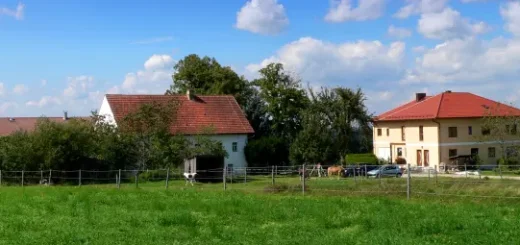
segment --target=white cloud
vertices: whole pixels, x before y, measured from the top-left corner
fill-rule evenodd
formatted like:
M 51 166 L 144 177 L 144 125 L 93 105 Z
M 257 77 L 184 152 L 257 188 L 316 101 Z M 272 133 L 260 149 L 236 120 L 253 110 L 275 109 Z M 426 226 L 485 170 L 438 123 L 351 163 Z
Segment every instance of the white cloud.
M 143 93 L 147 91 L 159 92 L 164 93 L 171 83 L 171 77 L 173 73 L 173 66 L 175 62 L 171 56 L 163 54 L 162 55 L 154 54 L 144 63 L 144 70 L 140 70 L 136 72 L 127 73 L 123 82 L 120 87 L 118 86 L 109 89 L 113 92 L 117 92 L 124 91 L 130 93 Z
M 4 84 L 0 82 L 0 96 L 6 95 L 5 94 L 5 88 Z
M 44 79 L 41 80 L 41 85 L 42 87 L 46 86 L 46 85 L 48 81 Z
M 421 53 L 425 51 L 426 51 L 426 47 L 424 46 L 415 46 L 417 47 L 413 47 L 412 50 L 417 53 Z
M 62 103 L 60 99 L 57 97 L 47 96 L 43 96 L 40 100 L 36 101 L 30 101 L 26 102 L 26 106 L 32 106 L 41 108 L 47 106 L 56 104 L 59 105 Z
M 411 30 L 405 28 L 401 28 L 390 25 L 387 32 L 389 36 L 394 37 L 400 39 L 406 38 L 411 36 L 412 34 Z
M 479 34 L 486 32 L 490 28 L 484 22 L 472 23 L 467 19 L 462 17 L 458 11 L 447 8 L 442 11 L 443 12 L 422 14 L 418 24 L 418 32 L 424 35 L 425 37 L 433 39 L 448 39 L 459 38 Z
M 520 2 L 514 2 L 512 1 L 505 4 L 502 4 L 500 8 L 500 13 L 502 16 L 505 22 L 505 29 L 510 32 L 516 36 L 520 36 Z
M 276 1 L 278 0 L 251 0 L 246 2 L 246 3 L 237 14 L 235 26 L 236 28 L 249 31 L 253 33 L 268 35 L 278 34 L 284 30 L 288 25 L 289 21 L 286 15 L 284 6 Z
M 13 93 L 20 95 L 24 94 L 28 91 L 28 87 L 23 84 L 17 84 L 13 89 Z
M 91 76 L 87 76 L 83 75 L 81 76 L 73 77 L 69 77 L 67 78 L 68 84 L 67 88 L 63 90 L 63 95 L 66 97 L 73 97 L 77 98 L 86 96 L 88 91 L 94 84 L 94 78 Z
M 0 15 L 4 15 L 13 17 L 18 20 L 22 20 L 24 18 L 24 14 L 25 6 L 24 4 L 20 2 L 17 6 L 16 9 L 10 9 L 6 7 L 0 7 Z
M 499 86 L 499 88 L 510 90 L 512 88 L 520 87 L 518 80 L 520 76 L 520 40 L 499 38 L 489 41 L 484 41 L 473 38 L 466 38 L 447 41 L 433 48 L 426 51 L 423 56 L 417 59 L 414 67 L 401 82 L 406 84 L 413 83 L 450 83 L 459 85 L 466 84 L 473 86 L 483 85 L 490 86 Z
M 5 113 L 11 108 L 17 108 L 18 106 L 18 104 L 17 103 L 10 101 L 12 102 L 5 102 L 0 104 L 0 114 L 4 114 Z
M 402 19 L 407 18 L 412 15 L 415 15 L 429 13 L 436 13 L 442 11 L 446 5 L 448 0 L 406 0 L 408 4 L 401 8 L 398 12 L 393 15 L 396 18 L 400 18 Z
M 298 76 L 302 78 L 302 82 L 306 83 L 308 82 L 319 85 L 340 85 L 347 86 L 351 84 L 361 83 L 366 84 L 377 82 L 397 80 L 403 75 L 403 63 L 405 44 L 401 42 L 395 42 L 387 46 L 378 41 L 363 41 L 339 43 L 331 43 L 309 37 L 305 37 L 284 46 L 274 55 L 257 64 L 250 64 L 245 68 L 251 73 L 255 73 L 261 68 L 272 62 L 278 62 L 283 64 L 286 70 L 294 72 Z
M 461 2 L 465 3 L 478 2 L 483 2 L 487 0 L 461 0 Z
M 330 8 L 324 19 L 329 22 L 343 22 L 351 20 L 357 21 L 361 21 L 377 19 L 383 15 L 385 7 L 385 0 L 357 0 L 357 7 L 353 7 L 352 0 L 332 0 Z
M 165 37 L 159 37 L 148 39 L 131 42 L 131 44 L 150 44 L 166 42 L 174 40 L 172 36 L 167 36 Z
M 167 68 L 168 66 L 172 66 L 174 62 L 171 56 L 163 54 L 164 55 L 153 54 L 144 64 L 144 66 L 146 70 L 158 70 Z

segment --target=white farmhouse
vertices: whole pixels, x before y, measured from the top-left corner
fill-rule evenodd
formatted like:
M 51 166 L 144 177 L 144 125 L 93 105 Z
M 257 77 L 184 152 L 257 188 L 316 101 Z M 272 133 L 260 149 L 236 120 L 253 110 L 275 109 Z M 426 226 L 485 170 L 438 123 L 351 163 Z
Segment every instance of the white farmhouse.
M 106 94 L 98 114 L 105 116 L 107 121 L 117 126 L 118 122 L 124 118 L 127 114 L 135 111 L 142 105 L 146 103 L 174 101 L 179 104 L 176 113 L 176 117 L 170 128 L 171 134 L 180 134 L 190 137 L 201 133 L 204 129 L 209 127 L 212 129 L 209 137 L 215 140 L 221 141 L 229 156 L 223 160 L 225 165 L 229 168 L 243 168 L 248 166 L 245 158 L 244 149 L 247 143 L 248 135 L 254 133 L 254 131 L 240 107 L 233 96 L 224 95 L 200 96 L 196 96 L 188 92 L 187 95 L 136 95 Z M 222 168 L 221 164 L 217 164 L 221 166 L 204 166 L 205 169 L 218 168 Z M 200 170 L 203 166 L 197 166 L 196 169 Z

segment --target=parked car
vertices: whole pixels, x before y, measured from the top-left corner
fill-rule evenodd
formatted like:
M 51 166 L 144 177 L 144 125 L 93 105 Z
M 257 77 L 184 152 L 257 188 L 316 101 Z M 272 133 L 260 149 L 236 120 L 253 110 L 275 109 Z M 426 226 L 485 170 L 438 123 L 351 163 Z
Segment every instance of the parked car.
M 380 167 L 380 168 L 372 170 L 367 173 L 369 177 L 400 177 L 402 176 L 402 172 L 399 166 L 397 165 L 384 165 Z

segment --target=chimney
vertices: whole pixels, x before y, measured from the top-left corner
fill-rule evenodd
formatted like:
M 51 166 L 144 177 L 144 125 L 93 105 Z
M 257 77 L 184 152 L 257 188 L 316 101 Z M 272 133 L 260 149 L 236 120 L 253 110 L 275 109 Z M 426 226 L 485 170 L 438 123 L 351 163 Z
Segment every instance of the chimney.
M 188 89 L 187 92 L 187 96 L 188 100 L 193 100 L 194 94 L 192 90 L 190 89 Z
M 64 120 L 68 120 L 69 118 L 68 119 L 68 115 L 67 111 L 64 111 L 63 121 Z
M 426 93 L 416 93 L 416 102 L 419 102 L 425 99 L 426 95 Z
M 453 91 L 450 90 L 446 90 L 445 93 L 451 93 Z

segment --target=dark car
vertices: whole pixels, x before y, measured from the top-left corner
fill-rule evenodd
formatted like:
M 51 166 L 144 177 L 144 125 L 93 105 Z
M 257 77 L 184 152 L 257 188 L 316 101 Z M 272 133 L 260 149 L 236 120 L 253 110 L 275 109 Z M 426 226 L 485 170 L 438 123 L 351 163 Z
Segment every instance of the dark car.
M 354 165 L 350 165 L 344 168 L 343 175 L 345 177 L 354 177 L 354 173 L 355 175 L 356 176 L 366 176 L 366 173 L 372 170 L 377 169 L 381 166 L 377 165 L 372 165 L 368 163 L 361 163 Z

